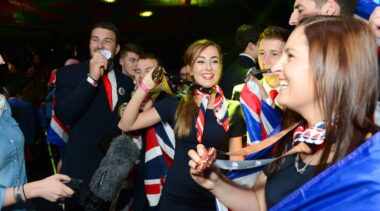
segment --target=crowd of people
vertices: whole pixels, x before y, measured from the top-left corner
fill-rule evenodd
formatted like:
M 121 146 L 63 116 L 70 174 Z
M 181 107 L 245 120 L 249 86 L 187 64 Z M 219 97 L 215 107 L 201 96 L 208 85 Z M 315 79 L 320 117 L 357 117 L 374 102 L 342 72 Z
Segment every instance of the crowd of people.
M 46 128 L 48 142 L 59 146 L 61 159 L 57 174 L 38 181 L 27 182 L 25 169 L 24 144 L 34 140 L 36 135 L 29 131 L 33 124 L 22 120 L 35 102 L 13 103 L 21 92 L 14 92 L 13 86 L 3 81 L 0 99 L 0 209 L 25 210 L 28 200 L 39 197 L 53 202 L 64 198 L 64 210 L 84 210 L 99 204 L 96 210 L 253 210 L 323 210 L 334 209 L 373 210 L 380 207 L 380 181 L 377 177 L 379 158 L 379 71 L 376 38 L 380 38 L 380 7 L 375 8 L 367 21 L 353 15 L 358 1 L 334 0 L 295 0 L 294 9 L 289 18 L 289 25 L 296 27 L 291 31 L 279 26 L 268 26 L 262 31 L 250 25 L 241 25 L 236 32 L 236 42 L 239 55 L 228 67 L 223 68 L 223 54 L 218 43 L 209 39 L 200 39 L 190 43 L 183 55 L 183 65 L 177 73 L 166 72 L 158 56 L 146 51 L 133 42 L 121 45 L 118 28 L 112 22 L 99 22 L 92 27 L 89 42 L 90 58 L 83 62 L 68 60 L 68 64 L 53 71 L 49 86 L 52 105 Z M 112 171 L 103 173 L 99 186 L 108 185 L 116 188 L 112 201 L 105 199 L 94 190 L 94 174 L 104 163 L 113 146 L 112 141 L 126 134 L 139 148 L 139 157 L 130 161 L 135 168 L 118 179 Z M 251 165 L 256 160 L 273 158 L 269 164 L 241 170 L 238 165 Z M 242 184 L 235 175 L 251 176 L 248 183 Z M 228 171 L 218 163 L 212 164 L 215 157 L 222 163 L 231 163 Z M 80 181 L 80 187 L 66 186 L 68 181 Z M 0 67 L 6 63 L 0 55 Z M 117 172 L 120 166 L 112 166 Z

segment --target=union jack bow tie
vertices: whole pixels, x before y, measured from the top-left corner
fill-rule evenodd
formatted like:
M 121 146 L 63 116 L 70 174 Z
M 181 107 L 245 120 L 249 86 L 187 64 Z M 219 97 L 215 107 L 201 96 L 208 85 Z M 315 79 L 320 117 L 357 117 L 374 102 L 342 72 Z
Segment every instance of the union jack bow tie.
M 316 124 L 311 128 L 306 128 L 305 129 L 304 124 L 300 124 L 296 129 L 294 132 L 293 137 L 293 145 L 295 145 L 299 143 L 300 142 L 304 142 L 313 146 L 319 146 L 323 144 L 325 139 L 326 128 L 326 124 L 323 121 Z

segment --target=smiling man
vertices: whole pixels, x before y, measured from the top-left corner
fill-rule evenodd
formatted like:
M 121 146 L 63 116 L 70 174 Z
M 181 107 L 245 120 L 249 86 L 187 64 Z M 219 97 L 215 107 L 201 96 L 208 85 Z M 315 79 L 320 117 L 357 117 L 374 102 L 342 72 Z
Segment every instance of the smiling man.
M 56 104 L 55 113 L 62 123 L 70 127 L 68 144 L 63 161 L 62 171 L 76 179 L 82 179 L 85 185 L 89 184 L 91 177 L 105 154 L 99 146 L 101 142 L 107 141 L 108 134 L 121 133 L 117 128 L 117 124 L 119 120 L 117 112 L 119 105 L 129 100 L 134 86 L 133 80 L 114 67 L 112 60 L 119 50 L 118 30 L 113 23 L 106 22 L 102 22 L 95 25 L 91 32 L 89 48 L 91 59 L 85 62 L 65 67 L 59 69 L 57 74 L 56 89 Z M 66 210 L 80 210 L 79 206 L 76 199 L 70 199 Z M 107 60 L 100 51 L 105 49 L 111 52 L 111 58 Z

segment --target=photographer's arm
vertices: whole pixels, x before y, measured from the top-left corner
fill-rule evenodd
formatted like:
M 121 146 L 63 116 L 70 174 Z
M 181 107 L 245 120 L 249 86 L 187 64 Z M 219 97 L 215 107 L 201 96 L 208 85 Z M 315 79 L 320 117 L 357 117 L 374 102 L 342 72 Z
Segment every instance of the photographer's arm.
M 35 198 L 40 197 L 53 202 L 57 201 L 59 198 L 68 197 L 72 196 L 75 192 L 61 182 L 64 180 L 70 180 L 69 176 L 57 174 L 52 176 L 51 176 L 41 180 L 24 184 L 20 189 L 25 196 L 25 199 L 31 199 Z M 5 188 L 5 195 L 4 200 L 1 207 L 6 207 L 16 203 L 15 194 L 15 187 Z

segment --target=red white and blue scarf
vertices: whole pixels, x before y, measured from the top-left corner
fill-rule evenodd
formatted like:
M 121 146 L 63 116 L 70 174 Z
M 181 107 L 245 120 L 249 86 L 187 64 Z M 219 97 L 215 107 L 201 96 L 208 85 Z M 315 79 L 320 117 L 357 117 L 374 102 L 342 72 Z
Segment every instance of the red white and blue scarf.
M 309 145 L 313 151 L 316 151 L 320 149 L 324 146 L 324 143 L 326 131 L 326 126 L 325 122 L 321 121 L 313 126 L 314 127 L 308 128 L 304 125 L 306 124 L 300 124 L 295 130 L 293 136 L 293 146 L 297 145 L 299 143 L 303 142 Z
M 222 89 L 217 85 L 216 85 L 211 88 L 216 91 L 215 92 L 215 99 L 213 108 L 215 116 L 216 116 L 218 124 L 222 125 L 225 131 L 228 131 L 229 127 L 228 108 L 228 103 L 225 99 Z M 202 100 L 199 109 L 198 116 L 196 120 L 197 137 L 197 141 L 200 143 L 202 142 L 203 130 L 204 132 L 205 115 L 210 99 L 210 94 L 202 92 L 196 89 L 194 92 L 195 95 L 203 95 Z

